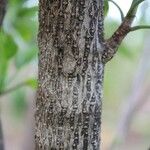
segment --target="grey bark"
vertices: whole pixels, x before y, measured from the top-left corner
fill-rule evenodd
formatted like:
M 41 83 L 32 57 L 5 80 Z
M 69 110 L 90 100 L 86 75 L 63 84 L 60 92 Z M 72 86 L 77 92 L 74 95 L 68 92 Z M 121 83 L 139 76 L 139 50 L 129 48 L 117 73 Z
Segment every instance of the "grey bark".
M 39 53 L 39 72 L 38 77 L 39 83 L 37 95 L 35 119 L 36 124 L 35 145 L 35 150 L 50 150 L 48 149 L 57 150 L 57 149 L 64 150 L 70 150 L 74 149 L 79 150 L 99 150 L 100 146 L 101 115 L 102 107 L 102 95 L 104 68 L 105 64 L 113 58 L 118 49 L 118 48 L 122 41 L 129 32 L 148 27 L 139 26 L 131 27 L 133 21 L 139 4 L 144 1 L 139 1 L 136 3 L 132 3 L 130 8 L 122 23 L 110 38 L 104 41 L 103 28 L 103 0 L 39 0 L 39 33 L 38 37 Z
M 103 84 L 104 64 L 101 59 L 104 48 L 103 29 L 103 0 L 39 0 L 39 33 L 38 37 L 39 53 L 39 85 L 37 94 L 35 118 L 36 122 L 35 150 L 77 150 L 99 150 L 100 148 L 101 115 L 102 103 L 102 90 Z

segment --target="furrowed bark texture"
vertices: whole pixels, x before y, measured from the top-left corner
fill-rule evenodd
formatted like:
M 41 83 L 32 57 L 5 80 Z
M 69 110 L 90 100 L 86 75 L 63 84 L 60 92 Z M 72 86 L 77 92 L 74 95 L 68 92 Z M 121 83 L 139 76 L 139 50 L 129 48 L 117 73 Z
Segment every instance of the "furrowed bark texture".
M 36 121 L 35 150 L 90 150 L 100 150 L 100 141 L 102 97 L 103 76 L 104 70 L 104 65 L 101 60 L 101 56 L 103 52 L 103 0 L 39 0 L 39 23 L 40 21 L 38 38 L 39 48 L 39 84 L 37 96 L 35 117 Z

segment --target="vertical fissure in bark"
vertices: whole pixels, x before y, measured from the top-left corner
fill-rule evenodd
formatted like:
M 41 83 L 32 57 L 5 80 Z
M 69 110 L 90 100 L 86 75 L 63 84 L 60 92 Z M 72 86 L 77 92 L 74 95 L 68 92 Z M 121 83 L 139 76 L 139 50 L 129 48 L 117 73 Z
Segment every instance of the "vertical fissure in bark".
M 39 5 L 39 23 L 40 21 L 38 38 L 39 50 L 39 85 L 37 95 L 35 119 L 36 117 L 36 125 L 35 150 L 53 150 L 57 149 L 62 150 L 69 150 L 73 149 L 80 150 L 99 150 L 100 146 L 100 141 L 102 98 L 102 90 L 103 82 L 104 66 L 101 60 L 101 55 L 103 51 L 103 0 L 40 0 Z

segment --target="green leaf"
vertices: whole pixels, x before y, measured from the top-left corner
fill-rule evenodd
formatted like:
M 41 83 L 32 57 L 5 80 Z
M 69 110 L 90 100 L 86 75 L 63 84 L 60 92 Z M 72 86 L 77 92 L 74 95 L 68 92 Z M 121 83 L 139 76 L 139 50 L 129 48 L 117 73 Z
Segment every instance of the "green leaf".
M 4 40 L 4 45 L 5 57 L 8 59 L 12 58 L 14 55 L 15 57 L 15 55 L 17 52 L 18 48 L 16 44 L 11 35 L 7 35 L 5 41 Z
M 35 42 L 36 34 L 38 30 L 38 26 L 37 25 L 38 23 L 34 20 L 33 20 L 29 17 L 25 17 L 27 18 L 18 19 L 16 23 L 14 25 L 16 30 L 21 36 L 25 41 L 26 42 L 30 41 L 34 39 L 34 43 Z
M 21 68 L 32 61 L 35 57 L 36 55 L 37 57 L 37 48 L 35 47 L 32 48 L 31 46 L 31 49 L 30 49 L 19 51 L 17 55 L 16 54 L 15 63 L 16 66 L 19 70 Z
M 38 7 L 36 6 L 32 7 L 25 7 L 19 10 L 18 13 L 18 17 L 22 17 L 20 18 L 25 17 L 31 17 L 29 16 L 33 17 L 38 10 Z
M 109 5 L 108 0 L 104 0 L 104 16 L 108 16 L 107 15 L 109 9 Z
M 3 91 L 5 87 L 5 83 L 7 75 L 7 71 L 9 63 L 9 60 L 16 55 L 18 49 L 16 44 L 11 35 L 8 34 L 3 32 L 0 32 L 0 42 L 1 40 L 0 47 L 0 92 L 2 92 Z
M 24 116 L 27 109 L 27 104 L 26 97 L 25 93 L 23 89 L 19 89 L 15 91 L 12 93 L 11 107 L 12 115 L 18 119 L 20 119 Z
M 0 53 L 3 53 L 3 57 L 7 58 L 5 59 L 11 59 L 14 55 L 15 57 L 16 52 L 17 54 L 18 49 L 17 45 L 14 40 L 12 36 L 6 33 L 2 33 L 0 34 L 1 48 L 0 46 L 2 52 Z
M 26 85 L 34 89 L 36 89 L 38 85 L 38 83 L 36 79 L 34 77 L 33 79 L 29 79 L 25 81 L 25 85 Z
M 7 75 L 8 62 L 3 58 L 5 57 L 2 58 L 0 54 L 0 93 L 4 90 L 5 86 L 5 82 Z
M 9 4 L 20 5 L 26 2 L 28 0 L 12 0 L 9 2 L 11 3 Z

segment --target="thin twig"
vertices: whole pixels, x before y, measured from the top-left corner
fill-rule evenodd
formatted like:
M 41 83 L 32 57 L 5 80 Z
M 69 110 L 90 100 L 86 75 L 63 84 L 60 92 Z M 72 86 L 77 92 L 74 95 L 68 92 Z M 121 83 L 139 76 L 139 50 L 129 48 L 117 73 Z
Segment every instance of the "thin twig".
M 107 0 L 113 3 L 118 9 L 120 13 L 122 22 L 123 22 L 124 18 L 124 15 L 122 10 L 118 4 L 114 1 L 112 0 Z
M 150 26 L 146 25 L 141 25 L 137 26 L 131 27 L 130 32 L 135 31 L 141 29 L 150 29 Z

